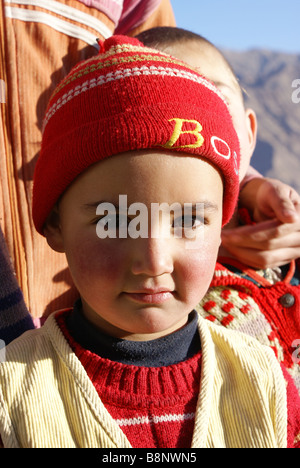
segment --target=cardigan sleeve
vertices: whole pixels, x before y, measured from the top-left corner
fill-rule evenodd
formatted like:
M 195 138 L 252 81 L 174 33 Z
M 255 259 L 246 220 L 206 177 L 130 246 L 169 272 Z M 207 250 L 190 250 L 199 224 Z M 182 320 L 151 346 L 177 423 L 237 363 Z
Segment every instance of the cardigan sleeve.
M 288 426 L 287 431 L 288 437 L 287 444 L 288 448 L 300 448 L 300 397 L 298 392 L 291 377 L 283 365 L 281 365 L 282 371 L 286 382 L 287 394 L 287 402 L 288 422 Z

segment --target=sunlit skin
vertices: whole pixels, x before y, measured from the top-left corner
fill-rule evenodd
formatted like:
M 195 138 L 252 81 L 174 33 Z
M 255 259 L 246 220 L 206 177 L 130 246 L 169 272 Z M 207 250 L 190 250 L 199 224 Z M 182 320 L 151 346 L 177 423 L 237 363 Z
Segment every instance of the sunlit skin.
M 234 126 L 239 138 L 241 150 L 240 177 L 241 181 L 246 174 L 256 143 L 256 134 L 257 128 L 256 115 L 252 109 L 245 108 L 240 87 L 233 73 L 220 52 L 213 46 L 208 43 L 195 40 L 186 40 L 169 45 L 161 46 L 164 52 L 168 53 L 178 58 L 191 66 L 212 81 L 222 92 L 228 103 Z
M 299 229 L 300 199 L 298 193 L 291 187 L 277 180 L 257 178 L 246 184 L 240 194 L 241 205 L 249 209 L 257 225 L 240 226 L 240 221 L 236 212 L 222 233 L 222 245 L 220 251 L 220 256 L 231 257 L 256 269 L 262 269 L 284 265 L 295 259 L 299 258 Z M 241 151 L 240 176 L 240 181 L 242 181 L 247 171 L 256 144 L 257 128 L 257 119 L 253 109 L 245 107 L 241 90 L 234 73 L 220 52 L 211 44 L 199 37 L 191 39 L 184 38 L 172 43 L 155 43 L 154 47 L 172 55 L 187 63 L 212 81 L 221 90 L 227 101 L 240 142 Z
M 223 183 L 218 171 L 208 163 L 198 158 L 174 153 L 141 151 L 126 153 L 111 157 L 94 165 L 77 178 L 63 195 L 44 232 L 51 247 L 66 254 L 73 279 L 82 299 L 83 312 L 89 321 L 106 333 L 116 337 L 132 340 L 150 340 L 167 335 L 183 327 L 187 322 L 189 314 L 207 292 L 213 274 L 219 246 L 222 220 Z M 145 238 L 113 238 L 99 239 L 96 233 L 96 227 L 101 217 L 96 215 L 96 204 L 105 201 L 117 206 L 120 194 L 127 196 L 128 206 L 137 202 L 146 205 L 149 215 L 149 235 Z M 195 217 L 197 213 L 185 220 L 186 232 L 192 231 L 198 235 L 196 240 L 188 240 L 182 228 L 182 215 L 163 213 L 157 226 L 151 226 L 151 203 L 177 203 L 204 204 L 204 216 Z M 135 217 L 129 216 L 128 223 Z M 151 236 L 151 232 L 160 234 Z

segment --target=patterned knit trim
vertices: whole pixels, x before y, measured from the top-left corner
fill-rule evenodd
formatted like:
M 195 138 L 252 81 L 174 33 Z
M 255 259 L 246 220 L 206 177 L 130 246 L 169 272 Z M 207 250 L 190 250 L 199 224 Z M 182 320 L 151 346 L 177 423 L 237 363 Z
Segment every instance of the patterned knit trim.
M 100 86 L 108 82 L 142 75 L 178 77 L 186 79 L 204 85 L 210 90 L 215 91 L 213 86 L 206 80 L 198 76 L 179 69 L 172 68 L 158 67 L 153 66 L 149 67 L 143 65 L 143 66 L 130 69 L 124 69 L 113 72 L 88 80 L 72 89 L 59 98 L 48 110 L 43 123 L 43 131 L 51 118 L 56 112 L 58 110 L 70 101 L 75 97 L 95 87 Z M 82 75 L 89 74 L 92 70 L 90 69 L 82 71 Z M 73 80 L 69 80 L 65 85 L 66 85 Z M 140 61 L 140 58 L 136 59 Z M 101 66 L 96 68 L 102 68 Z
M 237 279 L 238 277 L 238 275 L 232 272 L 222 265 L 218 263 L 217 264 L 214 273 L 212 283 L 213 285 L 214 280 L 220 281 L 218 280 L 222 279 Z
M 216 269 L 214 273 L 214 278 L 219 279 L 220 277 L 229 278 L 229 277 L 241 280 L 244 280 L 257 283 L 258 286 L 263 287 L 268 287 L 277 283 L 277 282 L 281 282 L 289 284 L 293 277 L 295 273 L 296 267 L 296 262 L 291 260 L 288 271 L 285 277 L 281 278 L 279 271 L 275 268 L 276 269 L 255 270 L 231 258 L 222 257 L 217 260 L 223 264 L 217 263 Z M 238 269 L 240 273 L 235 273 L 229 270 L 224 265 L 226 264 Z
M 156 424 L 168 422 L 180 422 L 189 420 L 193 420 L 195 418 L 195 414 L 193 411 L 192 413 L 180 414 L 164 414 L 166 415 L 147 417 L 149 416 L 132 418 L 117 419 L 115 420 L 117 424 L 121 427 L 126 426 L 130 426 L 148 424 Z
M 183 65 L 182 62 L 164 54 L 160 55 L 156 55 L 152 53 L 145 54 L 145 48 L 130 47 L 117 45 L 119 46 L 114 46 L 99 59 L 99 56 L 93 57 L 84 62 L 96 62 L 91 65 L 86 66 L 82 70 L 82 63 L 79 63 L 77 67 L 74 67 L 72 75 L 63 80 L 61 84 L 53 92 L 51 99 L 67 85 L 73 81 L 96 70 L 102 70 L 102 69 L 126 63 L 151 60 L 151 62 L 155 61 L 179 65 Z M 104 60 L 108 59 L 117 52 L 135 52 L 138 51 L 142 51 L 144 52 L 137 55 L 129 55 L 116 58 L 112 60 Z M 75 74 L 76 69 L 80 70 Z
M 81 62 L 74 68 L 71 74 L 67 76 L 55 90 L 50 99 L 51 103 L 56 95 L 67 86 L 76 80 L 95 72 L 113 67 L 128 65 L 126 69 L 120 69 L 97 78 L 97 84 L 95 84 L 95 78 L 82 84 L 65 94 L 55 103 L 51 107 L 47 112 L 44 123 L 44 127 L 53 114 L 53 108 L 58 105 L 60 107 L 71 99 L 71 95 L 77 95 L 85 91 L 90 88 L 118 79 L 132 77 L 142 75 L 150 75 L 171 76 L 184 78 L 202 84 L 219 96 L 226 105 L 228 105 L 226 100 L 222 93 L 210 82 L 200 77 L 195 70 L 179 60 L 166 54 L 137 45 L 123 44 L 117 44 L 104 53 L 91 58 L 83 63 Z M 162 66 L 145 66 L 139 67 L 138 62 L 144 63 L 148 61 L 162 63 Z M 166 64 L 174 65 L 178 67 L 183 66 L 184 70 L 171 67 L 166 67 Z M 136 67 L 131 67 L 131 63 L 137 63 Z M 187 67 L 191 72 L 186 71 Z
M 244 333 L 257 339 L 260 343 L 270 347 L 273 349 L 279 361 L 283 362 L 285 358 L 284 351 L 277 333 L 274 332 L 270 324 L 262 313 L 259 306 L 251 296 L 241 291 L 235 289 L 222 286 L 217 287 L 215 286 L 209 290 L 205 297 L 196 308 L 200 315 L 207 320 L 236 331 Z
M 300 336 L 292 315 L 281 310 L 277 299 L 287 292 L 287 286 L 282 282 L 274 286 L 269 284 L 269 288 L 261 288 L 250 281 L 236 274 L 232 273 L 223 266 L 218 263 L 215 277 L 209 290 L 204 298 L 196 308 L 202 317 L 209 321 L 233 330 L 239 331 L 255 338 L 262 344 L 272 348 L 279 362 L 283 364 L 292 378 L 300 395 L 300 364 L 292 359 L 294 348 L 290 348 L 293 340 Z

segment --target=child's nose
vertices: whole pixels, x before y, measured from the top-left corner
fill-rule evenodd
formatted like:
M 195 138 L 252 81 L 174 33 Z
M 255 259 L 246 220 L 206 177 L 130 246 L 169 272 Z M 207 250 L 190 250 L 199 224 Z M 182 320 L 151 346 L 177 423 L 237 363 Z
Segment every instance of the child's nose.
M 135 240 L 136 244 L 133 248 L 132 273 L 136 275 L 143 274 L 149 276 L 158 276 L 167 273 L 172 273 L 174 268 L 173 259 L 171 252 L 171 248 L 170 239 L 158 238 L 150 238 L 140 238 Z

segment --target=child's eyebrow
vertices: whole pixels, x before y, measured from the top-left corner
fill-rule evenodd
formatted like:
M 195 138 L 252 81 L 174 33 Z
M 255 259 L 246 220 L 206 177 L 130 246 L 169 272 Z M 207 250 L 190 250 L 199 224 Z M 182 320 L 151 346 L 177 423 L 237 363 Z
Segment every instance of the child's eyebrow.
M 208 201 L 204 201 L 202 202 L 198 202 L 197 204 L 193 204 L 192 207 L 192 208 L 196 210 L 197 206 L 202 205 L 205 211 L 206 210 L 212 212 L 216 212 L 219 210 L 219 206 L 215 203 Z
M 207 200 L 202 201 L 194 203 L 190 203 L 180 204 L 183 209 L 185 204 L 188 207 L 192 208 L 193 211 L 196 211 L 198 207 L 199 208 L 203 209 L 210 212 L 216 212 L 219 210 L 219 206 L 217 204 Z M 96 202 L 86 203 L 81 206 L 82 209 L 86 211 L 92 212 L 94 213 L 98 206 L 103 203 L 107 204 L 108 203 L 112 204 L 116 210 L 117 212 L 120 208 L 121 207 L 117 204 L 119 203 L 109 202 L 105 200 L 101 200 Z M 159 203 L 155 203 L 155 205 L 163 205 L 163 202 Z M 171 208 L 172 204 L 170 204 Z M 128 207 L 130 206 L 129 204 Z
M 105 203 L 105 204 L 109 203 L 113 205 L 116 208 L 118 208 L 118 204 L 112 203 L 114 202 L 109 202 L 106 200 L 103 200 L 94 202 L 88 203 L 86 203 L 80 206 L 84 210 L 91 211 L 95 211 L 96 208 L 101 204 Z

